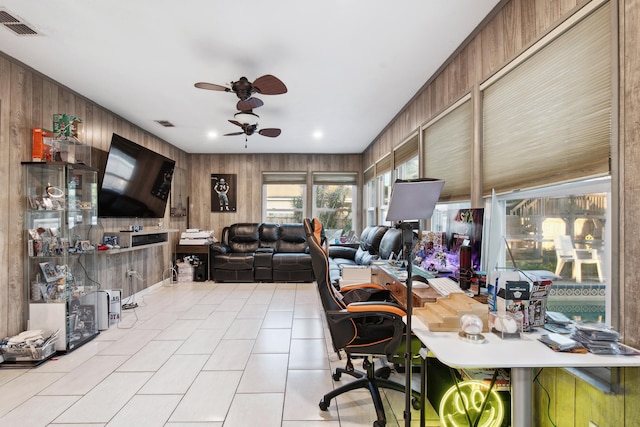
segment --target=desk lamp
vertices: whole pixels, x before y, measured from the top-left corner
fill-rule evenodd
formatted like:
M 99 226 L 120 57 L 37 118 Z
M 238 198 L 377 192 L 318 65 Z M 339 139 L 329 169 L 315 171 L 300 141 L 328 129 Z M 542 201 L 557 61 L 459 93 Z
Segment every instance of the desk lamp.
M 413 234 L 409 221 L 429 219 L 432 215 L 444 184 L 443 180 L 427 178 L 409 180 L 396 180 L 393 186 L 386 221 L 398 223 L 397 227 L 402 230 L 403 253 L 407 264 L 407 278 L 406 282 L 407 296 L 407 327 L 405 355 L 406 390 L 412 390 L 411 379 L 412 368 L 411 353 L 412 295 L 412 256 Z M 404 417 L 406 427 L 411 427 L 411 393 L 405 392 L 406 402 Z

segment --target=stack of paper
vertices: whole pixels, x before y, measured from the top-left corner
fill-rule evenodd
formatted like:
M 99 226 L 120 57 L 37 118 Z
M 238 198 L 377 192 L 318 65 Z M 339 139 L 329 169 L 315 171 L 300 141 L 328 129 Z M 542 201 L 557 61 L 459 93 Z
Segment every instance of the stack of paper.
M 213 235 L 213 230 L 209 231 L 202 231 L 198 229 L 187 229 L 187 231 L 181 233 L 180 245 L 208 245 L 217 241 Z

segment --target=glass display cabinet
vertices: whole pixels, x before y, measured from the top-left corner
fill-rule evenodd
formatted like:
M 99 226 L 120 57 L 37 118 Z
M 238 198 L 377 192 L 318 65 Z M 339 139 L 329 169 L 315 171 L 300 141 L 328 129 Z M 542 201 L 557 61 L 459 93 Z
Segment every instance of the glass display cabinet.
M 97 225 L 97 171 L 85 165 L 60 162 L 41 163 L 37 162 L 24 162 L 24 196 L 26 205 L 24 222 L 26 247 L 25 251 L 24 274 L 28 297 L 29 330 L 42 329 L 47 336 L 59 331 L 54 350 L 68 352 L 91 340 L 98 334 L 97 310 L 99 285 L 93 279 L 96 262 L 96 245 L 99 232 Z

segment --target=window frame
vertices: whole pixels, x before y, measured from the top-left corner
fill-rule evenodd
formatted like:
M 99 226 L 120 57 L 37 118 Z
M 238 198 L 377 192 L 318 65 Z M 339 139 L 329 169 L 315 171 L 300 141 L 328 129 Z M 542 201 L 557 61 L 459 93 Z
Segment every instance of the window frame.
M 346 186 L 350 187 L 351 203 L 350 213 L 351 221 L 351 230 L 358 231 L 358 222 L 357 213 L 359 212 L 358 203 L 357 173 L 353 172 L 314 172 L 312 175 L 312 216 L 320 219 L 321 213 L 337 211 L 339 209 L 321 207 L 317 206 L 317 191 L 319 186 Z

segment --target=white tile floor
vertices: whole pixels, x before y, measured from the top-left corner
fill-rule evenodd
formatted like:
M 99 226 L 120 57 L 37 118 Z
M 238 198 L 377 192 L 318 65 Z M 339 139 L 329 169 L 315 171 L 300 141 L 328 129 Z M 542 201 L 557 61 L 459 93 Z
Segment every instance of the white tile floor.
M 376 418 L 368 391 L 352 391 L 331 402 L 329 411 L 320 411 L 318 404 L 323 394 L 334 387 L 330 370 L 345 364 L 332 351 L 314 284 L 219 284 L 211 282 L 180 282 L 170 286 L 156 286 L 135 298 L 138 308 L 124 312 L 122 322 L 99 334 L 97 338 L 71 353 L 53 359 L 35 368 L 25 369 L 0 367 L 0 426 L 75 426 L 249 427 L 337 427 L 370 426 Z M 384 392 L 388 427 L 403 426 L 404 394 L 392 391 Z M 412 426 L 419 426 L 419 412 L 412 411 Z M 402 384 L 405 376 L 393 373 Z M 349 381 L 349 376 L 343 376 L 342 381 Z

